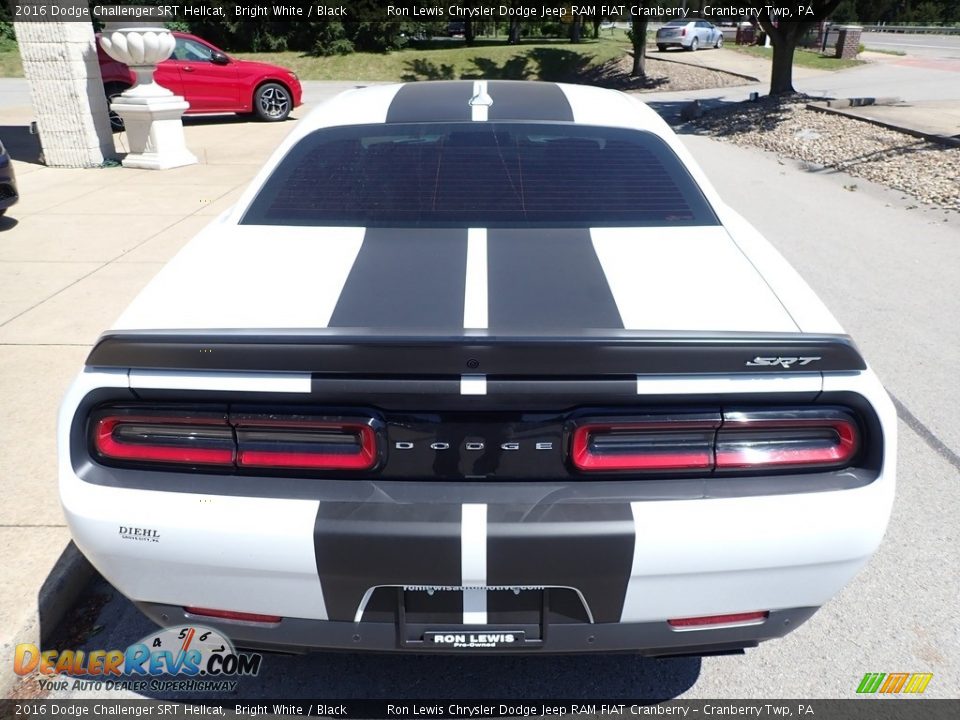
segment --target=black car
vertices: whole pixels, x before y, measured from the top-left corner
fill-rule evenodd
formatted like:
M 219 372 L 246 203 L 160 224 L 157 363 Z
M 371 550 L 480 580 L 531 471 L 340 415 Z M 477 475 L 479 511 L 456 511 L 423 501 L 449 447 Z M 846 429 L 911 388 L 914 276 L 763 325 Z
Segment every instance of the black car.
M 3 215 L 9 207 L 15 204 L 19 199 L 14 169 L 12 165 L 11 159 L 1 140 L 0 142 L 0 215 Z

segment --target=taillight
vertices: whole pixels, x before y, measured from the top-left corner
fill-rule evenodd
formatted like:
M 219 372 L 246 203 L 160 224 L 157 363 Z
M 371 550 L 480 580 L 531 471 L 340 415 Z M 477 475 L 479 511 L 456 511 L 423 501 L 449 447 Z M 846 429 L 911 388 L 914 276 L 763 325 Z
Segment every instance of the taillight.
M 238 448 L 237 464 L 242 467 L 309 469 L 369 470 L 377 463 L 377 447 L 375 431 L 368 425 L 359 423 L 325 422 L 306 419 L 266 419 L 256 416 L 243 416 L 236 420 Z
M 97 454 L 104 459 L 200 465 L 233 465 L 235 450 L 233 433 L 224 414 L 188 414 L 182 416 L 159 414 L 121 412 L 101 415 L 95 419 L 93 427 L 93 444 Z
M 303 470 L 347 470 L 358 471 L 374 469 L 379 460 L 376 421 L 372 418 L 252 414 L 232 414 L 176 408 L 148 409 L 119 406 L 101 409 L 91 416 L 91 443 L 94 454 L 100 461 L 127 464 L 162 464 Z
M 192 615 L 242 622 L 264 624 L 276 624 L 282 621 L 282 616 L 251 613 L 247 613 L 215 609 L 196 607 L 185 607 L 184 610 L 188 613 Z
M 577 420 L 573 428 L 570 449 L 571 462 L 576 469 L 584 472 L 617 471 L 649 472 L 718 471 L 833 469 L 851 465 L 860 449 L 860 436 L 857 423 L 851 414 L 835 407 L 765 410 Z
M 583 471 L 606 470 L 688 470 L 711 469 L 714 463 L 713 448 L 715 431 L 720 425 L 720 414 L 706 415 L 686 415 L 654 418 L 604 419 L 593 420 L 575 427 L 571 444 L 572 461 L 575 467 Z
M 856 422 L 851 416 L 840 410 L 803 409 L 790 411 L 729 412 L 724 414 L 724 422 L 716 441 L 716 461 L 718 469 L 760 469 L 772 467 L 840 467 L 850 464 L 859 449 L 859 434 Z

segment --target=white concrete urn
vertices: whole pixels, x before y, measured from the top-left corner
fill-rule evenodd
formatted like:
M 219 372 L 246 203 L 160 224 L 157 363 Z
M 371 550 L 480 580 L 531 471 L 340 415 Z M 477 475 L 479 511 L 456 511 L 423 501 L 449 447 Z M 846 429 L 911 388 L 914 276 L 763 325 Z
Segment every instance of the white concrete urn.
M 100 38 L 100 43 L 105 52 L 115 60 L 128 66 L 137 75 L 135 84 L 113 100 L 109 108 L 123 120 L 129 143 L 129 152 L 122 162 L 124 167 L 163 169 L 198 163 L 196 157 L 186 148 L 181 117 L 190 103 L 155 82 L 154 75 L 157 64 L 169 58 L 175 47 L 175 38 L 168 29 L 161 27 L 138 26 L 134 27 L 108 23 Z

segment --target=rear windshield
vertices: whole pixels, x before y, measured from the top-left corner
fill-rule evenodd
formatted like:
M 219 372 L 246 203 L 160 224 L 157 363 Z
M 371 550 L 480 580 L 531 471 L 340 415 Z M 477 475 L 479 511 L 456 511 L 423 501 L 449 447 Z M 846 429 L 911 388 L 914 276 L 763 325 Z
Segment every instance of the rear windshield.
M 326 128 L 308 135 L 290 150 L 253 201 L 241 223 L 253 225 L 388 226 L 450 227 L 559 226 L 709 225 L 718 223 L 700 190 L 670 148 L 658 136 L 641 131 L 560 124 L 473 123 L 387 124 Z

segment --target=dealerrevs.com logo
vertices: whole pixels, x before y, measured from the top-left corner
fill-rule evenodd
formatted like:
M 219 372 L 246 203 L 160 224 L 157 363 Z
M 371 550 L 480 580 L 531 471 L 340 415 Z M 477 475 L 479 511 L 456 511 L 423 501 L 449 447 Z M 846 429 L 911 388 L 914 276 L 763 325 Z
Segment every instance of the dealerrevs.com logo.
M 135 691 L 232 691 L 237 687 L 237 677 L 258 675 L 263 657 L 257 653 L 237 652 L 231 641 L 217 630 L 200 626 L 189 625 L 166 628 L 143 638 L 125 649 L 71 650 L 43 650 L 30 643 L 16 645 L 13 670 L 19 675 L 38 673 L 41 689 L 60 690 L 72 689 L 101 690 L 124 689 Z

